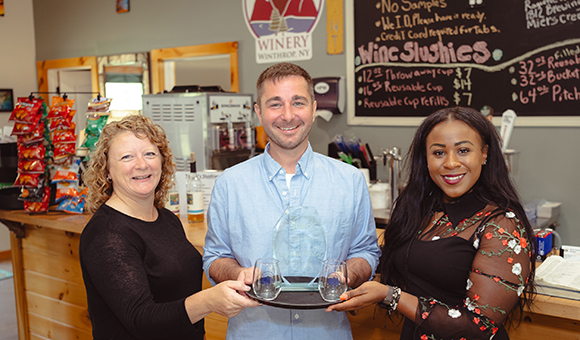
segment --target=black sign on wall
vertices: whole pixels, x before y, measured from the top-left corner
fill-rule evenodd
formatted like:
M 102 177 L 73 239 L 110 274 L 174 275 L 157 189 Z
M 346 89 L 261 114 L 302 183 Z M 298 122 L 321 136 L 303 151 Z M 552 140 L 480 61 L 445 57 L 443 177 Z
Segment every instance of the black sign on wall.
M 487 0 L 351 0 L 353 21 L 353 46 L 348 53 L 350 86 L 355 118 L 391 117 L 424 117 L 438 109 L 451 106 L 468 106 L 479 110 L 485 105 L 492 107 L 498 116 L 507 109 L 512 109 L 521 117 L 556 116 L 580 116 L 580 0 L 527 0 L 509 1 Z

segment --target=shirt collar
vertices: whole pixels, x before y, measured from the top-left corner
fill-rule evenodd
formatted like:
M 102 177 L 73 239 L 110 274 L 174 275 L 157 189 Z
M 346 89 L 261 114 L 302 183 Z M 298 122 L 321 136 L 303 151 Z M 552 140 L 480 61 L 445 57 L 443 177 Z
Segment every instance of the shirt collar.
M 453 226 L 455 226 L 463 220 L 472 216 L 477 212 L 485 208 L 487 203 L 479 199 L 476 195 L 474 189 L 452 202 L 448 203 L 443 203 L 443 208 Z
M 296 169 L 296 174 L 301 174 L 308 178 L 312 177 L 313 171 L 313 151 L 311 147 L 310 142 L 308 142 L 308 146 L 307 148 L 299 160 Z M 283 169 L 281 165 L 271 157 L 270 153 L 269 155 L 270 144 L 269 142 L 266 146 L 264 153 L 265 154 L 264 161 L 264 167 L 268 176 L 269 180 L 272 181 L 278 172 Z

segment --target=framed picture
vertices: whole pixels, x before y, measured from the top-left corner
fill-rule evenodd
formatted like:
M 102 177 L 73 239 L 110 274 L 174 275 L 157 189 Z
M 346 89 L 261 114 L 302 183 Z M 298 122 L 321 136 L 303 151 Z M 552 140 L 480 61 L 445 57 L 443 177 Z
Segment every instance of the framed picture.
M 130 0 L 116 0 L 116 12 L 119 13 L 124 13 L 129 12 L 130 8 Z
M 5 11 L 4 6 L 4 0 L 0 0 L 0 16 L 4 16 Z
M 14 103 L 13 90 L 11 89 L 0 89 L 0 112 L 9 112 L 13 111 L 14 107 Z

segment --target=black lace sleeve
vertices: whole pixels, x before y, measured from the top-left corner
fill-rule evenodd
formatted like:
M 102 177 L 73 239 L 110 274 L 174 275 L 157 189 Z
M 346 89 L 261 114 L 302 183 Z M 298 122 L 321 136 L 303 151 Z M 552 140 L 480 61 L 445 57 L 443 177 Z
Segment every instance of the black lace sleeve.
M 456 306 L 450 306 L 433 299 L 420 299 L 415 322 L 428 332 L 420 335 L 422 339 L 489 339 L 497 332 L 498 328 L 517 304 L 524 290 L 530 271 L 530 252 L 531 248 L 524 228 L 513 212 L 507 212 L 488 221 L 479 227 L 473 245 L 478 250 L 473 261 L 472 270 L 466 283 L 466 295 L 462 305 Z

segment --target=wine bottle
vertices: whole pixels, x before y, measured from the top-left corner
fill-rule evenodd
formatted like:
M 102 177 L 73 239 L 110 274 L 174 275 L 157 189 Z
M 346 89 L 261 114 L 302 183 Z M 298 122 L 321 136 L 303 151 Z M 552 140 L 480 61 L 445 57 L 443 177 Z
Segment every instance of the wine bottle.
M 187 182 L 187 199 L 188 221 L 189 223 L 204 222 L 204 215 L 203 213 L 204 209 L 203 194 L 203 185 L 197 173 L 196 168 L 195 153 L 191 153 L 190 172 Z
M 168 199 L 165 204 L 165 208 L 169 210 L 179 217 L 180 209 L 179 204 L 180 206 L 180 200 L 179 193 L 175 176 L 175 174 L 173 174 L 170 179 L 171 183 L 171 184 L 168 191 Z

